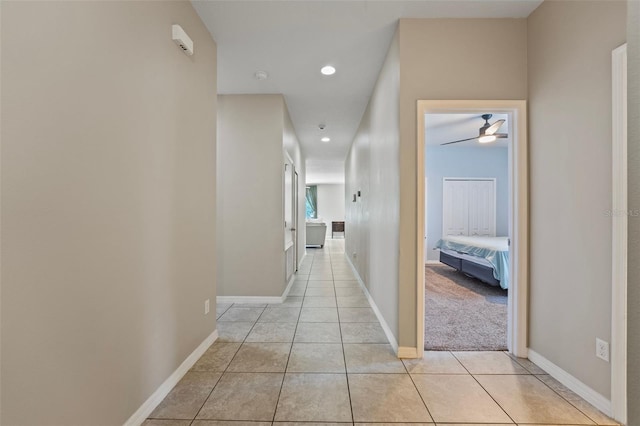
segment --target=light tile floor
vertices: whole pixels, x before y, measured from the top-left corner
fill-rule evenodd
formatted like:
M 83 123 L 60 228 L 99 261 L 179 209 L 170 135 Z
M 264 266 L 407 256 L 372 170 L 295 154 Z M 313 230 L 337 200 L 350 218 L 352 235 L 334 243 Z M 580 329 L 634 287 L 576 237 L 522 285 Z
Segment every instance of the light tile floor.
M 356 280 L 344 255 L 344 240 L 328 240 L 324 249 L 309 249 L 286 301 L 280 305 L 254 304 L 217 304 L 219 338 L 205 353 L 145 422 L 144 426 L 257 426 L 275 423 L 377 423 L 391 423 L 479 425 L 611 425 L 616 424 L 527 360 L 514 358 L 503 352 L 427 352 L 422 360 L 398 360 L 363 291 Z

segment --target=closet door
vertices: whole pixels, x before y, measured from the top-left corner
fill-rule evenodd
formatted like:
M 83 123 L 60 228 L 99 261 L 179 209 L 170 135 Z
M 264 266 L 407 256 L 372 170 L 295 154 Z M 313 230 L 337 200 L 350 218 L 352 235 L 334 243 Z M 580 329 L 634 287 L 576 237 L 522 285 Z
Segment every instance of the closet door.
M 469 199 L 468 206 L 468 213 L 469 231 L 468 235 L 473 236 L 495 236 L 496 232 L 495 227 L 496 204 L 495 191 L 495 180 L 471 180 L 466 183 L 468 183 L 468 195 Z
M 443 236 L 468 235 L 468 206 L 469 202 L 468 197 L 468 182 L 463 180 L 444 180 L 443 187 Z

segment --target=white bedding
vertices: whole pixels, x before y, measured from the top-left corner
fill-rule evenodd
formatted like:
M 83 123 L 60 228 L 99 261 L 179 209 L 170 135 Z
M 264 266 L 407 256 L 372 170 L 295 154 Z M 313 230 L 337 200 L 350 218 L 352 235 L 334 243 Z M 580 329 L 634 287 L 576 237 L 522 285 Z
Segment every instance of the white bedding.
M 454 243 L 472 246 L 498 251 L 509 251 L 509 246 L 508 237 L 497 237 L 475 236 L 447 236 L 442 239 Z

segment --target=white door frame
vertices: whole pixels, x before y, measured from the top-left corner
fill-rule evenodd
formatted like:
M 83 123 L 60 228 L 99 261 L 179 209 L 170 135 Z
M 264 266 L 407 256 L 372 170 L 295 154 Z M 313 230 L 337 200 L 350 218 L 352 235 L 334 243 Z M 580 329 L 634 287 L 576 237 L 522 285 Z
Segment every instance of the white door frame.
M 426 224 L 428 224 L 428 179 L 425 175 L 424 180 L 424 189 L 425 193 L 424 197 L 425 205 L 424 210 L 424 214 L 425 232 L 423 246 L 424 254 L 423 252 L 424 264 L 438 264 L 438 261 L 432 261 L 428 260 L 428 252 L 427 239 L 428 237 Z
M 282 209 L 284 227 L 283 231 L 284 253 L 285 262 L 284 263 L 284 273 L 285 283 L 287 284 L 292 280 L 297 268 L 295 264 L 296 255 L 294 251 L 291 261 L 291 266 L 289 261 L 287 252 L 290 250 L 296 250 L 296 244 L 297 232 L 295 228 L 295 203 L 298 195 L 294 193 L 295 164 L 286 150 L 283 149 L 283 161 L 284 165 L 282 179 L 282 189 L 283 211 Z M 291 199 L 287 201 L 287 196 L 288 190 L 291 195 Z M 291 180 L 287 182 L 288 173 L 290 173 Z M 290 217 L 287 217 L 287 210 L 290 209 Z M 291 172 L 287 169 L 291 165 Z M 288 275 L 291 267 L 291 276 Z
M 298 201 L 299 195 L 299 176 L 294 164 L 293 183 L 293 227 L 292 231 L 294 232 L 294 273 L 298 272 L 299 264 L 298 252 L 299 244 L 299 231 L 298 233 L 299 225 L 299 205 Z
M 612 57 L 612 213 L 612 341 L 611 350 L 611 416 L 622 424 L 626 424 L 627 418 L 627 265 L 628 206 L 627 201 L 627 69 L 626 43 L 612 51 Z
M 418 266 L 416 295 L 417 311 L 417 357 L 422 358 L 424 350 L 424 244 L 423 240 L 425 232 L 424 215 L 425 202 L 424 198 L 425 154 L 425 113 L 484 113 L 488 111 L 510 114 L 510 132 L 515 142 L 509 148 L 510 201 L 509 210 L 509 232 L 511 237 L 510 278 L 507 339 L 509 351 L 516 356 L 526 358 L 528 354 L 527 343 L 528 331 L 527 327 L 528 311 L 528 146 L 527 133 L 527 105 L 525 100 L 418 100 L 417 105 L 417 169 L 418 219 L 416 239 Z

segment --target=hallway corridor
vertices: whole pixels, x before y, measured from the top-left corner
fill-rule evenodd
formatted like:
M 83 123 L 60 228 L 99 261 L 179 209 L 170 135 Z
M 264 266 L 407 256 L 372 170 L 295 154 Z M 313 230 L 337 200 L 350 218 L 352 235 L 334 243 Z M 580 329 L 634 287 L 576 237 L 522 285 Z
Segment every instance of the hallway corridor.
M 250 304 L 218 305 L 218 330 L 220 336 L 145 422 L 145 426 L 265 425 L 275 422 L 481 424 L 558 425 L 615 424 L 527 360 L 517 360 L 502 352 L 428 352 L 422 360 L 398 360 L 344 255 L 344 240 L 328 240 L 324 249 L 309 249 L 287 299 L 282 305 Z

